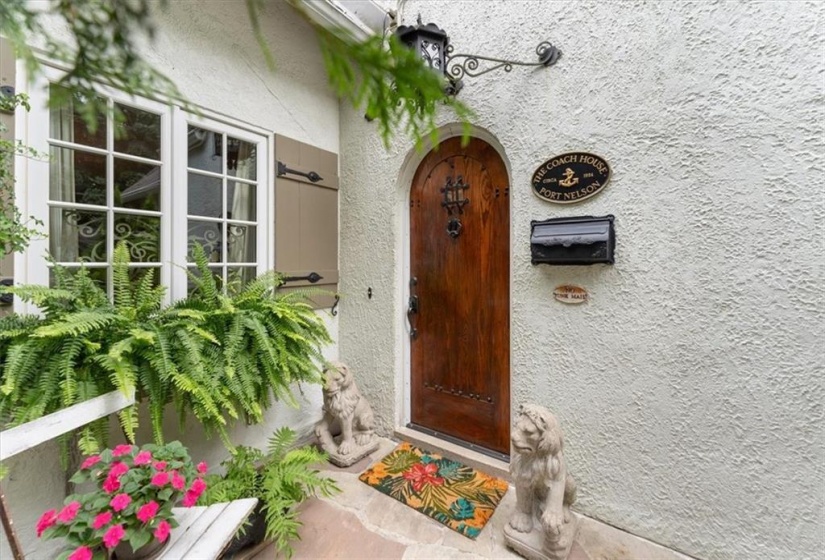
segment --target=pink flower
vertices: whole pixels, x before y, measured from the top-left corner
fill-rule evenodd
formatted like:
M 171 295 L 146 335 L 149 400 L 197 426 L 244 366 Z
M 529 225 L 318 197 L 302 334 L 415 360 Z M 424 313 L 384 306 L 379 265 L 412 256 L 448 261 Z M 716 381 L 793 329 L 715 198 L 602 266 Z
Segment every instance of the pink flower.
M 205 491 L 207 484 L 200 478 L 196 478 L 193 482 L 189 490 L 188 489 L 181 504 L 185 507 L 191 507 L 195 505 L 201 494 Z
M 191 490 L 186 492 L 181 504 L 185 507 L 190 507 L 194 506 L 197 502 L 199 495 L 195 494 Z
M 206 482 L 200 478 L 196 478 L 193 482 L 191 486 L 190 491 L 199 496 L 204 492 L 207 486 Z
M 72 521 L 76 516 L 81 506 L 80 502 L 74 501 L 64 507 L 57 515 L 57 521 L 64 523 L 68 523 Z
M 111 494 L 120 489 L 120 484 L 119 480 L 115 477 L 107 477 L 102 486 L 104 491 Z
M 206 474 L 208 467 L 206 463 L 204 462 L 200 462 L 197 466 L 197 471 L 201 474 Z
M 117 457 L 128 454 L 132 452 L 132 445 L 124 444 L 116 446 L 112 452 L 113 457 Z
M 120 541 L 125 535 L 125 531 L 122 525 L 118 524 L 110 527 L 103 537 L 103 542 L 106 548 L 114 548 Z
M 165 485 L 169 482 L 169 474 L 165 472 L 161 472 L 154 475 L 151 480 L 151 484 L 156 486 L 161 487 Z
M 111 522 L 112 517 L 112 513 L 107 511 L 97 515 L 94 520 L 92 526 L 95 530 L 99 529 Z
M 171 471 L 172 480 L 171 485 L 177 490 L 181 490 L 185 488 L 186 482 L 184 478 L 176 471 Z
M 108 474 L 108 478 L 118 478 L 124 474 L 129 471 L 129 467 L 126 463 L 120 462 L 115 462 L 112 466 Z
M 152 459 L 152 454 L 148 451 L 142 451 L 137 454 L 134 460 L 134 465 L 139 466 L 146 465 L 150 463 Z
M 57 518 L 57 512 L 54 508 L 45 512 L 38 521 L 36 525 L 37 536 L 40 537 L 45 530 L 51 527 L 56 524 Z
M 96 464 L 101 461 L 101 457 L 98 455 L 94 455 L 87 458 L 81 465 L 81 469 L 86 469 L 90 468 Z
M 149 522 L 156 514 L 159 509 L 159 504 L 154 501 L 150 501 L 139 509 L 137 513 L 137 518 L 145 524 Z
M 161 471 L 165 469 L 167 465 L 167 462 L 163 461 L 157 461 L 159 462 L 155 462 L 153 466 L 156 470 Z
M 171 528 L 170 524 L 164 520 L 159 523 L 157 528 L 154 532 L 154 536 L 159 540 L 157 541 L 164 542 L 168 538 Z
M 93 556 L 92 550 L 85 546 L 81 546 L 75 550 L 72 554 L 70 554 L 67 560 L 92 560 Z
M 128 494 L 122 493 L 117 495 L 110 501 L 110 505 L 115 512 L 119 512 L 125 509 L 131 502 L 131 498 Z

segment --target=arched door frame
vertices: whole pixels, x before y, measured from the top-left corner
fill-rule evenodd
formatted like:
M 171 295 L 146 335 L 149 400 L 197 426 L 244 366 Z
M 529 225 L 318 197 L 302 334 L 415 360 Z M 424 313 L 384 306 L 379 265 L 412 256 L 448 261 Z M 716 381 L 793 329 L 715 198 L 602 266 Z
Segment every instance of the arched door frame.
M 409 207 L 412 182 L 417 169 L 426 156 L 433 149 L 433 144 L 428 139 L 420 149 L 413 148 L 408 151 L 400 168 L 396 184 L 397 202 L 396 216 L 400 216 L 401 225 L 395 253 L 401 257 L 396 260 L 396 293 L 397 325 L 402 325 L 397 331 L 396 343 L 401 351 L 396 353 L 397 359 L 395 370 L 397 374 L 395 381 L 396 393 L 395 398 L 396 426 L 406 426 L 411 420 L 411 389 L 410 380 L 411 368 L 409 326 L 406 314 L 409 295 L 410 261 L 410 226 Z M 482 140 L 495 149 L 505 166 L 514 202 L 516 190 L 513 186 L 511 165 L 503 147 L 496 137 L 486 129 L 470 124 L 469 136 Z M 466 128 L 460 123 L 451 123 L 438 129 L 440 141 L 463 135 Z M 512 243 L 515 237 L 513 230 L 513 203 L 510 203 L 510 237 L 511 241 L 510 262 L 510 300 L 512 303 L 512 290 L 513 282 Z M 514 329 L 510 328 L 510 352 L 512 352 L 512 335 Z M 512 354 L 510 378 L 512 389 Z M 512 325 L 512 305 L 510 311 Z

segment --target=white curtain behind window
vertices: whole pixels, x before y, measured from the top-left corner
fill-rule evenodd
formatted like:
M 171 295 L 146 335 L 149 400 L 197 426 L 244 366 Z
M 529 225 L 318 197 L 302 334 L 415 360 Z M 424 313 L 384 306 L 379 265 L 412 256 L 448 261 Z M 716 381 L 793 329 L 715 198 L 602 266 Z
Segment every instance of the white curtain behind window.
M 50 199 L 67 202 L 75 202 L 75 179 L 74 150 L 57 149 L 51 154 L 50 167 Z M 50 212 L 50 234 L 52 238 L 52 243 L 56 245 L 53 257 L 62 262 L 76 262 L 78 258 L 78 227 L 64 218 L 64 211 L 58 209 Z M 74 142 L 74 125 L 73 104 L 71 100 L 66 106 L 58 109 L 54 108 L 50 110 L 51 130 L 54 138 L 69 142 Z
M 230 226 L 230 241 L 228 262 L 255 262 L 254 252 L 255 236 L 248 228 L 240 229 Z M 255 221 L 253 198 L 250 194 L 256 186 L 236 183 L 231 204 L 231 220 Z M 239 150 L 236 177 L 243 179 L 251 179 L 253 170 L 257 164 L 255 156 L 255 147 L 243 141 Z

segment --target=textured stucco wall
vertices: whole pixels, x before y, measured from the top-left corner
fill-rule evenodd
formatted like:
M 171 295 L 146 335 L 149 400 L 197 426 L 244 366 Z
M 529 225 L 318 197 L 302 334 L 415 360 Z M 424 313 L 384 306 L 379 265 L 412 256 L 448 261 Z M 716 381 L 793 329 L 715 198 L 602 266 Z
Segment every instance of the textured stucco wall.
M 629 531 L 702 558 L 815 558 L 825 549 L 825 448 L 823 444 L 823 221 L 825 214 L 823 183 L 823 4 L 794 2 L 738 3 L 569 2 L 459 2 L 410 0 L 403 4 L 403 23 L 413 23 L 417 14 L 446 28 L 457 51 L 530 59 L 539 40 L 550 40 L 565 52 L 557 67 L 500 72 L 469 80 L 459 96 L 477 112 L 475 123 L 500 141 L 512 175 L 512 404 L 536 401 L 556 411 L 565 429 L 569 464 L 580 483 L 578 509 Z M 386 153 L 360 113 L 342 110 L 342 250 L 341 357 L 355 368 L 386 432 L 404 420 L 405 366 L 405 204 L 410 144 L 399 140 Z M 572 267 L 531 266 L 529 258 L 529 221 L 536 218 L 614 213 L 618 240 L 616 266 Z M 550 156 L 576 150 L 598 153 L 611 163 L 614 178 L 602 193 L 578 205 L 554 206 L 530 192 L 531 173 Z M 567 282 L 587 287 L 593 301 L 568 308 L 552 299 L 552 288 Z
M 168 9 L 157 17 L 158 33 L 155 43 L 146 49 L 147 59 L 172 79 L 193 104 L 201 108 L 335 152 L 339 151 L 339 107 L 337 99 L 327 88 L 323 61 L 312 29 L 284 2 L 266 2 L 261 21 L 277 64 L 274 73 L 268 69 L 253 37 L 243 1 L 201 2 L 176 0 L 168 3 Z M 34 535 L 34 523 L 42 512 L 62 502 L 63 480 L 54 446 L 46 446 L 9 461 L 10 475 L 3 485 L 25 549 L 32 558 L 51 558 L 50 543 L 41 543 Z M 298 398 L 301 408 L 295 409 L 279 404 L 268 411 L 266 424 L 248 427 L 240 423 L 231 431 L 231 440 L 238 444 L 265 446 L 268 438 L 276 427 L 287 425 L 306 436 L 320 416 L 321 396 L 319 387 L 307 387 Z M 217 465 L 228 454 L 218 439 L 205 440 L 197 425 L 190 421 L 185 432 L 177 434 L 173 413 L 168 424 L 171 437 L 178 437 L 186 443 L 193 457 Z M 333 339 L 337 339 L 338 320 L 322 312 Z M 4 535 L 0 534 L 0 558 L 10 558 Z M 327 359 L 338 358 L 337 344 L 325 351 Z M 138 443 L 151 440 L 147 421 Z M 65 33 L 54 21 L 49 27 L 55 35 Z M 29 126 L 48 126 L 47 122 L 30 122 Z M 19 91 L 25 90 L 25 84 L 18 84 Z

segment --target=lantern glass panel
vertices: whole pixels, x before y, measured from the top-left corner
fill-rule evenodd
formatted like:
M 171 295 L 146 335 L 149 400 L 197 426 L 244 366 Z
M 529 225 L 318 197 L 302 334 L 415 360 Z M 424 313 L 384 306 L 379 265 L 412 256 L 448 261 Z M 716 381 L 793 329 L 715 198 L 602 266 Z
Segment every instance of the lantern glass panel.
M 443 69 L 442 58 L 442 45 L 439 43 L 424 39 L 421 43 L 421 47 L 420 51 L 424 60 L 430 67 L 440 71 Z

